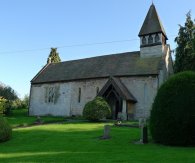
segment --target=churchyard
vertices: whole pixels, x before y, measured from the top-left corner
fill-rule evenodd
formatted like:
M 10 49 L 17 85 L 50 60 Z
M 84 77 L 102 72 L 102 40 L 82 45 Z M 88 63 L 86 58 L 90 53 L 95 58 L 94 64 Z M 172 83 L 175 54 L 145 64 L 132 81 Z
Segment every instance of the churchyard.
M 113 126 L 113 122 L 104 123 L 104 122 L 95 123 L 89 122 L 84 122 L 77 120 L 72 121 L 68 120 L 64 120 L 64 118 L 58 118 L 50 117 L 42 118 L 46 124 L 36 125 L 31 126 L 32 123 L 36 121 L 36 117 L 28 117 L 25 110 L 21 110 L 17 111 L 14 111 L 12 116 L 6 118 L 14 128 L 12 138 L 11 140 L 0 144 L 0 162 L 86 162 L 151 162 L 178 162 L 188 162 L 186 163 L 194 162 L 195 158 L 195 147 L 173 147 L 154 144 L 149 136 L 149 144 L 136 144 L 135 142 L 140 139 L 140 128 L 132 127 L 121 127 Z M 103 134 L 104 125 L 110 125 L 110 139 L 99 139 Z

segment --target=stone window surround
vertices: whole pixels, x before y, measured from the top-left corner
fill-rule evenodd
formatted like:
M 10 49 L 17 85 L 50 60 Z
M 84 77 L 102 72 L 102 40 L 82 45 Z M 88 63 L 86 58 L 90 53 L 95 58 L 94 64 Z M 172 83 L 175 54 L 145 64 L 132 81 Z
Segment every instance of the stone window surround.
M 55 88 L 53 87 L 45 87 L 45 103 L 54 103 L 55 101 Z

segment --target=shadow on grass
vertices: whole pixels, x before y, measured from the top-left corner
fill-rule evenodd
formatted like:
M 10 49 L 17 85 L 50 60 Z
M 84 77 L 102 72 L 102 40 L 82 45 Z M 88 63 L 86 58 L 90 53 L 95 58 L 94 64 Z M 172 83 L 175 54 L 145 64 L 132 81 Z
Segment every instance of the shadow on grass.
M 102 155 L 102 157 L 107 153 L 113 151 L 117 152 L 121 145 L 126 145 L 129 141 L 129 134 L 132 132 L 129 132 L 125 129 L 120 129 L 113 127 L 111 133 L 112 139 L 108 140 L 99 140 L 99 137 L 103 135 L 103 124 L 74 124 L 64 125 L 54 125 L 40 126 L 28 128 L 20 129 L 15 129 L 13 133 L 13 139 L 7 142 L 0 144 L 0 161 L 4 162 L 17 160 L 20 161 L 43 161 L 47 160 L 52 162 L 54 158 L 58 160 L 58 157 L 64 161 L 69 160 L 71 161 L 79 159 L 93 160 L 93 158 Z M 124 140 L 120 140 L 122 136 Z M 76 159 L 75 157 L 79 155 Z
M 103 132 L 103 124 L 93 124 L 86 123 L 78 124 L 72 123 L 74 124 L 49 125 L 17 129 L 15 129 L 13 133 L 13 137 L 11 141 L 0 144 L 0 162 L 106 162 L 135 162 L 135 160 L 139 162 L 153 162 L 158 162 L 163 157 L 173 162 L 181 159 L 182 155 L 187 156 L 191 159 L 195 157 L 193 154 L 194 148 L 193 150 L 187 149 L 183 150 L 182 148 L 173 148 L 155 145 L 154 144 L 142 145 L 136 145 L 132 143 L 135 139 L 139 139 L 139 130 L 134 128 L 127 128 L 111 127 L 111 139 L 107 140 L 100 140 L 98 136 L 102 136 Z M 176 154 L 179 159 L 171 157 Z
M 29 152 L 31 153 L 26 152 L 21 154 L 14 154 L 19 156 L 16 156 L 12 157 L 12 155 L 7 158 L 2 159 L 0 158 L 1 161 L 4 162 L 98 162 L 96 161 L 101 162 L 105 161 L 105 157 L 101 157 L 104 156 L 106 156 L 106 153 L 104 152 L 83 152 L 60 151 L 56 152 L 50 151 L 45 152 Z M 96 157 L 100 155 L 102 155 L 98 158 Z

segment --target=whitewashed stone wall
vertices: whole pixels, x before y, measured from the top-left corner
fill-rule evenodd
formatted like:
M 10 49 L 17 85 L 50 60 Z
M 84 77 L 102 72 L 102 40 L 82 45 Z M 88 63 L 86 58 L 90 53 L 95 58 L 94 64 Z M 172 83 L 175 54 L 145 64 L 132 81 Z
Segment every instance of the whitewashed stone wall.
M 45 115 L 62 116 L 69 116 L 70 114 L 70 107 L 71 87 L 71 83 L 61 84 L 55 83 L 57 84 L 46 84 L 32 85 L 31 88 L 30 103 L 29 114 L 32 115 Z M 54 87 L 57 86 L 59 87 L 59 93 L 58 98 L 56 101 L 56 103 L 46 103 L 45 100 L 45 88 L 48 87 Z
M 108 79 L 93 79 L 95 80 L 79 81 L 80 82 L 76 81 L 71 83 L 72 88 L 71 97 L 71 111 L 71 115 L 82 115 L 82 112 L 84 107 L 87 102 L 93 100 L 95 96 L 96 98 L 97 92 L 97 88 L 98 86 L 100 91 L 101 90 L 103 86 L 104 86 Z M 78 101 L 79 88 L 81 88 L 81 95 L 80 104 Z
M 130 78 L 126 77 L 122 77 L 121 80 L 125 85 L 127 88 L 137 100 L 137 104 L 136 102 L 134 109 L 135 108 L 134 118 L 137 119 L 141 117 L 149 117 L 152 104 L 156 95 L 158 87 L 158 78 L 156 77 L 132 77 Z
M 62 116 L 81 115 L 85 104 L 89 101 L 96 97 L 97 93 L 97 87 L 99 87 L 99 91 L 104 86 L 108 79 L 93 79 L 95 80 L 79 81 L 63 83 L 49 84 L 32 85 L 31 92 L 30 108 L 29 111 L 30 115 L 45 115 Z M 140 117 L 149 117 L 152 104 L 158 88 L 158 81 L 157 77 L 122 77 L 121 80 L 123 83 L 138 101 L 134 107 L 135 109 L 134 118 L 137 119 Z M 55 104 L 51 103 L 45 103 L 45 87 L 54 87 L 59 86 L 59 96 Z M 127 113 L 126 112 L 126 104 L 123 100 L 123 114 Z M 78 101 L 79 95 L 79 88 L 81 88 L 81 97 L 80 102 Z
M 31 93 L 29 113 L 31 115 L 46 115 L 61 116 L 82 115 L 83 108 L 86 103 L 87 102 L 91 100 L 95 97 L 96 97 L 97 92 L 97 88 L 98 86 L 100 91 L 107 81 L 107 79 L 93 79 L 95 80 L 80 81 L 61 83 L 50 84 L 46 84 L 32 85 L 31 88 Z M 47 87 L 59 87 L 59 93 L 58 98 L 55 103 L 49 103 L 45 102 L 45 88 Z M 78 102 L 79 90 L 80 87 L 81 89 L 81 98 L 80 102 Z
M 171 55 L 170 47 L 171 46 L 167 45 L 165 47 L 165 52 L 163 56 L 162 56 L 164 60 L 164 64 L 165 63 L 162 68 L 159 72 L 159 86 L 160 86 L 174 73 L 173 70 L 173 63 Z

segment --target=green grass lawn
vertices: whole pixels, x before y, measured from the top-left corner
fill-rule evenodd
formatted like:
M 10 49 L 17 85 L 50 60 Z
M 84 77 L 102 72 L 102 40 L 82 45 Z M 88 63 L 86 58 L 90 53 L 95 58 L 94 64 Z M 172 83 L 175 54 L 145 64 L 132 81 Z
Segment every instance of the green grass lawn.
M 13 128 L 16 127 L 26 126 L 34 124 L 35 120 L 36 122 L 36 117 L 29 117 L 28 114 L 28 110 L 26 109 L 20 109 L 16 110 L 13 110 L 11 115 L 7 117 L 6 118 Z M 61 122 L 65 120 L 63 117 L 52 117 L 47 116 L 45 117 L 41 117 L 41 119 L 42 119 L 44 123 L 59 122 Z
M 111 127 L 111 139 L 107 140 L 100 140 L 99 138 L 103 133 L 103 129 L 104 123 L 88 123 L 84 122 L 76 123 L 65 122 L 62 124 L 52 124 L 22 128 L 17 128 L 13 129 L 13 136 L 11 140 L 0 144 L 0 162 L 59 162 L 81 162 L 85 163 L 90 162 L 94 163 L 97 162 L 104 162 L 102 163 L 112 162 L 119 163 L 124 162 L 128 162 L 132 163 L 136 162 L 140 163 L 144 162 L 153 163 L 159 162 L 166 163 L 186 163 L 195 162 L 195 148 L 173 147 L 158 145 L 151 143 L 144 145 L 132 143 L 140 138 L 140 131 L 138 128 L 116 127 Z

